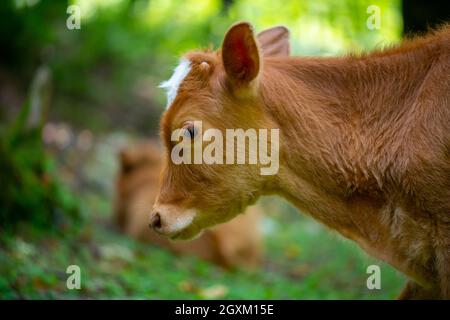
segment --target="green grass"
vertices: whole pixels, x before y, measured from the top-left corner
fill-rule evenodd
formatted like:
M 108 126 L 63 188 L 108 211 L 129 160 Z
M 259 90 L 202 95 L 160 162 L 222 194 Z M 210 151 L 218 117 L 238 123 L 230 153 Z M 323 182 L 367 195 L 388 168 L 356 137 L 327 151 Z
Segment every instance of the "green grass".
M 107 217 L 92 217 L 77 235 L 42 237 L 3 237 L 0 252 L 0 299 L 26 298 L 31 299 L 84 299 L 88 298 L 103 299 L 109 298 L 150 299 L 193 299 L 214 298 L 237 299 L 392 299 L 398 294 L 405 281 L 404 277 L 384 263 L 367 257 L 357 246 L 294 211 L 291 207 L 276 199 L 268 198 L 263 201 L 268 215 L 263 227 L 266 231 L 266 250 L 264 262 L 261 268 L 256 272 L 228 271 L 192 257 L 177 256 L 151 245 L 137 242 L 117 232 L 109 223 Z M 369 290 L 366 286 L 366 267 L 375 263 L 381 267 L 381 290 Z M 66 289 L 66 267 L 73 264 L 81 267 L 81 290 Z

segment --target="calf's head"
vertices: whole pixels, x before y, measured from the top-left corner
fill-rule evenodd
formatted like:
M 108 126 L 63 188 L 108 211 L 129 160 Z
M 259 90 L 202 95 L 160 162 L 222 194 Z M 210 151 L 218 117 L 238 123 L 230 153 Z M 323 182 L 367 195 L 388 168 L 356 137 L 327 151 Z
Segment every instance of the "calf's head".
M 260 174 L 261 163 L 249 164 L 250 155 L 245 155 L 248 164 L 239 164 L 236 160 L 241 149 L 234 143 L 238 140 L 228 139 L 227 130 L 270 129 L 274 126 L 270 119 L 262 112 L 258 89 L 262 80 L 263 57 L 289 56 L 288 30 L 283 27 L 275 27 L 262 32 L 255 39 L 251 25 L 247 23 L 238 23 L 229 29 L 225 36 L 221 49 L 217 51 L 197 51 L 186 54 L 170 79 L 161 85 L 168 90 L 168 107 L 161 121 L 161 134 L 166 150 L 160 191 L 152 213 L 151 224 L 156 231 L 176 239 L 185 239 L 192 238 L 205 228 L 229 220 L 258 198 L 271 176 Z M 250 137 L 244 137 L 245 150 L 250 151 Z M 271 138 L 268 134 L 268 147 L 270 151 Z M 227 158 L 228 151 L 237 157 Z M 205 158 L 205 154 L 212 156 L 213 160 Z M 217 147 L 222 145 L 221 152 Z

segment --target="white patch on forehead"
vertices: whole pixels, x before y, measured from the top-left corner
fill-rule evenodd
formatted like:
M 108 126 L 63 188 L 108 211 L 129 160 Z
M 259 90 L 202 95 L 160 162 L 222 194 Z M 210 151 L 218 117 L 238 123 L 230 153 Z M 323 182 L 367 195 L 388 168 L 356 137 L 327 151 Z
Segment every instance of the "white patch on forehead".
M 172 104 L 176 97 L 178 92 L 179 87 L 183 80 L 187 76 L 191 69 L 191 63 L 187 58 L 182 58 L 179 65 L 174 69 L 174 72 L 170 79 L 161 83 L 159 87 L 167 90 L 167 104 L 166 109 Z

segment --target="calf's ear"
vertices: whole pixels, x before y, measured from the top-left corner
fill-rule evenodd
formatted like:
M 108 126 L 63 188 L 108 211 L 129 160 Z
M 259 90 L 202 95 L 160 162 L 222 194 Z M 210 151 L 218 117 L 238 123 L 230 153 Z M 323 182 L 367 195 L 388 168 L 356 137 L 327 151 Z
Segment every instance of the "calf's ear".
M 290 39 L 289 41 L 290 34 L 289 29 L 283 26 L 277 26 L 265 30 L 261 32 L 257 35 L 257 39 L 261 49 L 262 55 L 266 57 L 285 57 L 290 55 Z
M 260 67 L 260 61 L 258 47 L 253 32 L 253 28 L 248 22 L 240 22 L 231 27 L 226 34 L 222 46 L 222 58 L 225 71 L 230 78 L 234 81 L 243 84 L 248 83 L 257 77 Z

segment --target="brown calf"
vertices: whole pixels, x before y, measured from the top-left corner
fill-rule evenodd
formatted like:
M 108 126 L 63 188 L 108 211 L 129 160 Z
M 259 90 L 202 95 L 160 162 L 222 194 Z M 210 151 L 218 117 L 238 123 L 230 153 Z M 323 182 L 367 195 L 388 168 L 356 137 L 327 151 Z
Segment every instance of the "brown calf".
M 303 211 L 344 236 L 357 242 L 365 251 L 389 263 L 412 279 L 402 294 L 401 298 L 450 298 L 450 28 L 446 27 L 423 38 L 407 41 L 396 47 L 361 55 L 329 58 L 303 57 L 288 57 L 288 31 L 281 27 L 270 29 L 255 38 L 249 23 L 238 23 L 227 32 L 221 50 L 189 52 L 184 63 L 167 85 L 171 86 L 169 106 L 161 122 L 161 135 L 167 150 L 161 188 L 153 214 L 155 228 L 173 238 L 190 238 L 204 228 L 230 219 L 263 194 L 280 194 Z M 222 130 L 229 128 L 280 128 L 279 172 L 275 175 L 261 176 L 258 165 L 174 164 L 170 156 L 174 143 L 170 134 L 181 127 L 197 141 L 193 120 L 201 120 L 204 127 Z
M 260 231 L 258 227 L 260 220 L 259 210 L 256 206 L 248 207 L 246 214 L 239 218 L 207 231 L 201 237 L 189 242 L 174 242 L 148 229 L 149 219 L 148 213 L 152 207 L 158 191 L 159 176 L 162 164 L 160 148 L 153 141 L 123 149 L 120 154 L 120 167 L 116 182 L 115 215 L 116 222 L 125 233 L 136 239 L 150 242 L 168 249 L 178 254 L 194 255 L 217 264 L 226 268 L 239 267 L 250 269 L 256 267 L 262 259 L 262 240 Z

